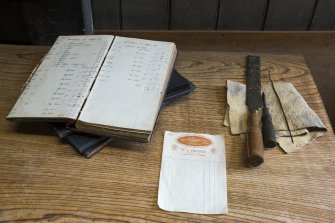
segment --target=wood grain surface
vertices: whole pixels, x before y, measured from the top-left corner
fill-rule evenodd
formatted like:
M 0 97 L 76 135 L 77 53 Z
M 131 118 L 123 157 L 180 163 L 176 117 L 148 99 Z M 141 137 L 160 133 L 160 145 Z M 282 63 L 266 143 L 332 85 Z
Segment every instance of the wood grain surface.
M 0 221 L 7 222 L 142 222 L 335 222 L 335 138 L 317 88 L 302 56 L 295 56 L 261 54 L 263 75 L 271 70 L 273 81 L 291 81 L 329 129 L 329 133 L 310 144 L 301 151 L 286 155 L 278 148 L 265 152 L 265 162 L 261 167 L 253 169 L 245 168 L 243 163 L 245 147 L 238 136 L 232 136 L 227 128 L 222 125 L 226 104 L 225 80 L 229 79 L 245 83 L 246 59 L 247 54 L 243 52 L 236 53 L 211 50 L 179 50 L 176 67 L 179 72 L 196 84 L 197 88 L 195 92 L 165 107 L 161 112 L 152 141 L 148 143 L 137 143 L 117 140 L 90 161 L 78 155 L 75 150 L 55 136 L 50 128 L 40 123 L 18 125 L 4 119 L 14 104 L 24 83 L 32 70 L 48 49 L 44 47 L 0 45 L 0 213 Z M 229 215 L 202 215 L 168 212 L 159 209 L 157 205 L 158 184 L 162 151 L 163 136 L 164 130 L 216 134 L 225 133 L 226 146 Z M 261 83 L 268 82 L 264 75 Z

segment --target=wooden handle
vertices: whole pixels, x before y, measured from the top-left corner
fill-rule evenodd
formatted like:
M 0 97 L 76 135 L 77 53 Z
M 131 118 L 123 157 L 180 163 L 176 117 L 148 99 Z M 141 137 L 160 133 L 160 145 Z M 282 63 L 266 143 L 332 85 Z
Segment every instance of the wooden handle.
M 261 118 L 258 112 L 259 111 L 255 111 L 250 113 L 249 118 L 249 124 L 247 134 L 247 163 L 250 167 L 254 167 L 258 166 L 264 162 L 263 156 L 264 152 L 263 142 L 262 135 L 262 131 L 260 127 L 260 122 Z

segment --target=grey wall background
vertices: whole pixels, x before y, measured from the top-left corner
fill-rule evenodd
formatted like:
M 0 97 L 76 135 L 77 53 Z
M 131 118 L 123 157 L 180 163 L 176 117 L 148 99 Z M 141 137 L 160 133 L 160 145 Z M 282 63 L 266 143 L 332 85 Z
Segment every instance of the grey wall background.
M 91 2 L 94 30 L 242 30 L 255 31 L 270 30 L 291 31 L 326 30 L 335 30 L 335 0 L 204 0 L 87 0 Z M 84 34 L 84 23 L 82 9 L 82 0 L 0 0 L 0 43 L 8 43 L 41 44 L 45 45 L 52 44 L 58 35 Z
M 92 0 L 93 18 L 95 29 L 101 30 L 108 29 L 149 29 L 172 30 L 275 30 L 335 30 L 335 0 L 204 0 L 98 0 Z
M 0 42 L 5 43 L 40 44 L 47 45 L 52 44 L 59 35 L 83 34 L 83 17 L 80 0 L 4 0 L 0 0 Z

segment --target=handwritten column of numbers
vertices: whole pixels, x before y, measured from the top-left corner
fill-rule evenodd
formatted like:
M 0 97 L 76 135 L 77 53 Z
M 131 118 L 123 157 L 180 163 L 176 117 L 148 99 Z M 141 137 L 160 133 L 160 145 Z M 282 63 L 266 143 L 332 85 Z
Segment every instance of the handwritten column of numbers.
M 46 104 L 41 109 L 41 116 L 51 116 L 56 115 L 59 117 L 75 117 L 78 113 L 85 99 L 107 51 L 110 45 L 110 41 L 104 41 L 100 38 L 85 39 L 73 37 L 59 43 L 56 42 L 53 48 L 48 54 L 44 60 L 43 65 L 39 67 L 29 84 L 24 92 L 25 100 L 24 104 L 27 105 L 32 101 L 28 99 L 33 97 L 35 93 L 34 89 L 38 88 L 41 83 L 48 82 L 48 78 L 50 78 L 50 72 L 54 75 L 58 75 L 58 82 L 53 84 L 56 86 L 50 86 L 50 98 Z
M 159 88 L 158 84 L 160 79 L 162 78 L 162 70 L 167 63 L 169 58 L 167 53 L 162 51 L 157 45 L 151 43 L 141 42 L 137 42 L 129 40 L 123 41 L 116 41 L 113 46 L 113 52 L 109 54 L 109 55 L 101 71 L 100 81 L 104 81 L 112 74 L 112 70 L 117 69 L 119 63 L 118 59 L 125 59 L 117 56 L 121 53 L 127 52 L 127 61 L 130 61 L 126 68 L 122 68 L 126 70 L 126 76 L 129 83 L 136 87 L 141 88 L 145 87 L 146 91 L 150 92 L 154 91 Z

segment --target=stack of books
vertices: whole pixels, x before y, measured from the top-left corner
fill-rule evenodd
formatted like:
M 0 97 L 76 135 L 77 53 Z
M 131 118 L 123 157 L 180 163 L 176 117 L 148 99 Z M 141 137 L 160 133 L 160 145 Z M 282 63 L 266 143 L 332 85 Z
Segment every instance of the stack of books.
M 48 53 L 33 71 L 16 103 L 7 118 L 16 121 L 43 121 L 51 123 L 60 137 L 65 139 L 82 154 L 89 158 L 107 145 L 115 138 L 136 141 L 150 141 L 161 106 L 174 99 L 193 91 L 195 86 L 173 69 L 177 53 L 175 43 L 138 39 L 107 35 L 98 35 L 96 36 L 60 36 Z

